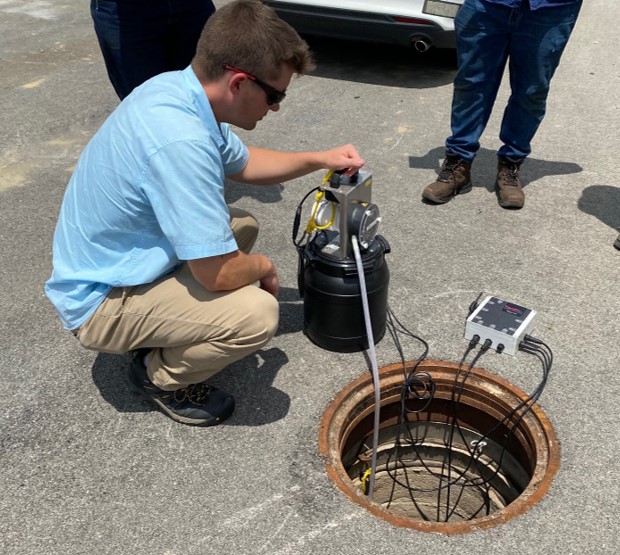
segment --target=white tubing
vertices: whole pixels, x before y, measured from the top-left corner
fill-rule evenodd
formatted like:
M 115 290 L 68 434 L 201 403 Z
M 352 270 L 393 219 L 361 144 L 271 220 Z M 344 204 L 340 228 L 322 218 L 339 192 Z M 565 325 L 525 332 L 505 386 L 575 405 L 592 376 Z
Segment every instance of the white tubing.
M 375 398 L 374 423 L 371 465 L 371 470 L 369 486 L 369 498 L 372 499 L 374 491 L 375 478 L 380 422 L 380 387 L 377 361 L 373 335 L 365 280 L 362 261 L 357 237 L 354 234 L 351 239 L 358 273 L 364 316 L 369 347 L 369 352 L 373 377 Z

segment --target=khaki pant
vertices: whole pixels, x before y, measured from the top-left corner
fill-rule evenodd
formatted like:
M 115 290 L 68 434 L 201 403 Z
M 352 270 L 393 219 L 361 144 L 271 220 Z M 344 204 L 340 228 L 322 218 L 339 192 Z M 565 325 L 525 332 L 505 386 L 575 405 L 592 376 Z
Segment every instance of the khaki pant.
M 150 284 L 113 289 L 96 311 L 77 331 L 78 340 L 87 348 L 104 352 L 125 353 L 138 348 L 151 348 L 147 373 L 153 384 L 165 390 L 173 390 L 203 381 L 231 363 L 262 348 L 273 336 L 277 330 L 279 315 L 278 302 L 272 295 L 251 284 L 234 291 L 210 292 L 194 280 L 187 264 L 183 264 L 173 272 Z M 250 214 L 231 207 L 231 225 L 240 250 L 249 253 L 258 235 L 258 223 Z

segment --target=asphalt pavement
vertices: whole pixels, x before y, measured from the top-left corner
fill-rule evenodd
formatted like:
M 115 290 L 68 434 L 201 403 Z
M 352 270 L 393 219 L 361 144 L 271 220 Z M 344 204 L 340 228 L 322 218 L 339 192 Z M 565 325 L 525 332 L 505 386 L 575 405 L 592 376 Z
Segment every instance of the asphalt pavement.
M 106 554 L 151 555 L 385 553 L 604 554 L 620 553 L 620 513 L 618 403 L 620 396 L 619 252 L 612 247 L 620 227 L 620 186 L 618 182 L 620 39 L 614 22 L 620 18 L 619 2 L 587 0 L 552 86 L 546 118 L 533 143 L 533 154 L 522 169 L 527 205 L 518 212 L 499 208 L 493 190 L 501 108 L 509 93 L 505 82 L 473 168 L 474 190 L 440 207 L 421 203 L 421 190 L 437 176 L 447 132 L 455 61 L 453 52 L 416 53 L 390 47 L 311 41 L 319 63 L 316 73 L 294 80 L 278 114 L 270 114 L 254 132 L 238 132 L 250 145 L 291 150 L 322 149 L 349 142 L 357 145 L 374 177 L 373 198 L 382 213 L 381 231 L 391 244 L 389 303 L 403 324 L 429 342 L 431 358 L 458 361 L 468 344 L 463 338 L 466 310 L 480 292 L 498 296 L 538 311 L 533 334 L 549 344 L 556 358 L 540 403 L 561 443 L 561 467 L 547 495 L 526 514 L 490 530 L 452 537 L 391 526 L 352 502 L 330 481 L 317 445 L 320 420 L 330 401 L 351 381 L 369 371 L 365 353 L 331 353 L 312 344 L 302 332 L 302 304 L 297 293 L 297 255 L 290 239 L 294 212 L 303 195 L 323 179 L 320 172 L 281 186 L 262 188 L 229 184 L 228 201 L 256 214 L 263 226 L 256 248 L 275 260 L 282 282 L 280 331 L 266 349 L 220 372 L 215 382 L 237 398 L 236 414 L 219 427 L 203 429 L 176 424 L 132 395 L 125 384 L 128 357 L 86 351 L 60 324 L 42 289 L 51 271 L 52 235 L 66 184 L 82 148 L 118 102 L 109 83 L 90 20 L 88 1 L 0 1 L 0 247 L 0 374 L 6 378 L 0 420 L 0 552 L 8 554 Z M 525 353 L 512 356 L 488 353 L 479 365 L 528 391 L 540 380 L 539 368 Z M 388 337 L 376 346 L 380 366 L 397 361 L 398 354 Z M 420 350 L 407 346 L 407 357 L 414 359 Z

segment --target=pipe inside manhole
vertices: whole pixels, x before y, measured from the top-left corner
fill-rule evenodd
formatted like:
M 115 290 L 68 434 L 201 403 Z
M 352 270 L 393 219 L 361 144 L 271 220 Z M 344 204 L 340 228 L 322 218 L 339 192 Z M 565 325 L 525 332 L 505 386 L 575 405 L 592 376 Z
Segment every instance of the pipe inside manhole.
M 532 404 L 527 411 L 519 408 L 529 396 L 505 379 L 478 368 L 473 368 L 455 396 L 455 380 L 460 368 L 453 362 L 426 360 L 418 366 L 417 371 L 428 373 L 436 389 L 430 402 L 408 401 L 407 411 L 400 411 L 404 377 L 413 367 L 413 362 L 389 365 L 380 369 L 380 427 L 374 490 L 371 498 L 364 493 L 370 466 L 375 400 L 372 376 L 366 374 L 345 387 L 328 407 L 322 419 L 319 438 L 320 451 L 326 457 L 328 474 L 348 497 L 377 516 L 393 524 L 422 531 L 458 534 L 493 527 L 524 513 L 546 494 L 559 467 L 559 445 L 552 426 L 538 405 Z

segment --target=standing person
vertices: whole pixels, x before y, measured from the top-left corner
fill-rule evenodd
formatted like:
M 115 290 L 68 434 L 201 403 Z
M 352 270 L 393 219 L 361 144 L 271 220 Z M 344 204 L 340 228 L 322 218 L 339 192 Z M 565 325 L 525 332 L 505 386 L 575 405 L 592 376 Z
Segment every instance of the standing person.
M 45 288 L 64 325 L 86 348 L 113 353 L 134 352 L 129 374 L 130 388 L 180 423 L 205 426 L 219 423 L 234 411 L 233 397 L 206 384 L 206 380 L 227 365 L 262 348 L 274 335 L 278 324 L 278 274 L 272 261 L 264 255 L 250 253 L 258 233 L 258 223 L 251 214 L 225 205 L 224 179 L 258 185 L 277 184 L 321 169 L 344 170 L 349 176 L 365 163 L 351 144 L 319 152 L 285 152 L 245 146 L 229 127 L 229 123 L 250 131 L 270 112 L 277 112 L 293 75 L 306 73 L 313 65 L 307 45 L 292 28 L 258 0 L 236 0 L 217 11 L 206 24 L 191 65 L 184 70 L 159 75 L 132 92 L 108 118 L 83 151 L 65 193 L 54 238 L 52 275 Z
M 471 166 L 480 145 L 479 140 L 491 114 L 507 61 L 509 65 L 511 95 L 504 112 L 500 133 L 501 146 L 498 152 L 498 172 L 495 186 L 499 205 L 505 208 L 523 208 L 525 200 L 519 177 L 521 164 L 531 151 L 531 141 L 544 117 L 550 83 L 572 31 L 582 4 L 582 0 L 465 0 L 455 19 L 457 43 L 458 70 L 455 78 L 451 117 L 452 134 L 446 141 L 446 157 L 437 180 L 424 189 L 421 197 L 433 203 L 446 203 L 455 195 L 470 192 L 472 185 L 470 174 Z
M 215 10 L 212 0 L 91 0 L 91 13 L 95 30 L 105 62 L 109 78 L 118 96 L 122 100 L 136 87 L 150 78 L 163 72 L 184 69 L 191 61 L 195 53 L 198 40 L 205 23 Z

